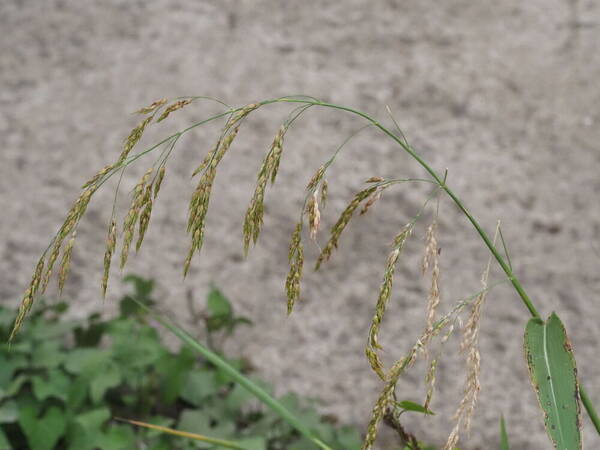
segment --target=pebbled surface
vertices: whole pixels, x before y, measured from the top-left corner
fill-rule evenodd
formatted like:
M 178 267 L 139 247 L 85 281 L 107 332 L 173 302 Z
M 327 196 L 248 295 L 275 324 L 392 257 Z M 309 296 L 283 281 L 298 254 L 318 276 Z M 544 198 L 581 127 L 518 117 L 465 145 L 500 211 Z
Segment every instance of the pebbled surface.
M 5 0 L 0 3 L 0 211 L 0 301 L 16 303 L 38 257 L 61 222 L 83 181 L 118 155 L 120 143 L 137 120 L 128 113 L 163 96 L 210 95 L 238 104 L 281 95 L 303 93 L 362 109 L 385 119 L 385 103 L 390 105 L 413 145 L 439 170 L 449 169 L 448 181 L 490 232 L 500 217 L 516 271 L 544 316 L 557 309 L 573 342 L 580 374 L 593 398 L 600 404 L 600 380 L 595 362 L 600 336 L 597 296 L 600 286 L 599 132 L 600 6 L 591 0 L 508 2 L 431 1 L 333 2 L 111 0 L 103 2 Z M 209 281 L 215 281 L 258 326 L 242 330 L 228 346 L 246 357 L 280 388 L 321 397 L 324 411 L 364 427 L 379 387 L 362 354 L 391 238 L 420 205 L 427 190 L 422 186 L 405 186 L 388 191 L 368 215 L 354 222 L 341 240 L 340 249 L 322 272 L 305 277 L 302 305 L 286 320 L 283 296 L 288 239 L 302 204 L 302 190 L 314 171 L 359 122 L 343 114 L 314 110 L 289 131 L 277 185 L 268 194 L 263 238 L 246 262 L 241 256 L 241 225 L 258 166 L 287 110 L 279 106 L 258 112 L 247 122 L 219 171 L 210 210 L 203 258 L 197 258 L 185 284 L 180 269 L 188 243 L 184 231 L 190 167 L 197 165 L 216 138 L 216 126 L 196 131 L 177 144 L 141 255 L 131 259 L 130 271 L 157 278 L 162 305 L 193 330 L 185 300 L 188 289 L 201 305 Z M 500 413 L 506 417 L 512 449 L 549 448 L 521 349 L 526 312 L 510 289 L 502 287 L 489 294 L 482 325 L 482 391 L 470 439 L 461 441 L 461 449 L 496 448 Z M 368 130 L 343 152 L 329 178 L 331 202 L 323 213 L 324 230 L 331 225 L 364 179 L 371 176 L 423 176 L 422 172 L 388 140 Z M 427 282 L 418 274 L 425 220 L 410 242 L 398 270 L 391 305 L 381 333 L 388 361 L 406 351 L 422 328 Z M 114 184 L 91 203 L 74 251 L 73 273 L 66 289 L 74 314 L 103 309 L 110 315 L 113 304 L 98 299 L 103 249 Z M 442 290 L 444 303 L 475 292 L 487 255 L 471 229 L 448 201 L 441 202 Z M 440 445 L 451 428 L 450 417 L 460 397 L 463 369 L 455 354 L 457 340 L 450 341 L 438 374 L 439 391 L 431 405 L 437 416 L 407 421 L 410 431 Z M 174 114 L 141 143 L 146 146 L 217 109 L 208 102 Z M 400 383 L 399 396 L 417 401 L 423 396 L 422 365 L 418 365 Z M 152 159 L 144 159 L 124 176 L 124 192 L 129 191 Z M 585 447 L 600 448 L 591 424 L 584 418 Z M 108 297 L 116 299 L 121 291 L 115 270 Z

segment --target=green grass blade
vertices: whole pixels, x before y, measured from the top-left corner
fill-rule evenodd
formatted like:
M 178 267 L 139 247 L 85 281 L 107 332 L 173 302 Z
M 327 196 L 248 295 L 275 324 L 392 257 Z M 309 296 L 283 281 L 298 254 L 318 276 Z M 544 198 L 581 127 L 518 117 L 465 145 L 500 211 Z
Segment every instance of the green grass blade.
M 501 416 L 500 425 L 500 450 L 510 450 L 509 442 L 505 424 L 505 421 L 503 416 Z
M 192 348 L 205 357 L 209 361 L 219 368 L 252 394 L 264 404 L 276 413 L 298 431 L 298 432 L 324 450 L 334 450 L 313 434 L 310 429 L 291 413 L 286 407 L 264 390 L 254 383 L 217 354 L 212 351 L 200 343 L 192 336 L 180 327 L 166 319 L 162 316 L 157 314 L 145 305 L 136 301 L 140 307 L 150 314 L 160 323 L 177 337 L 185 344 Z
M 232 441 L 214 438 L 194 433 L 177 430 L 166 427 L 128 419 L 116 418 L 116 419 L 130 424 L 155 430 L 165 433 L 178 436 L 200 441 L 205 442 L 227 448 L 238 450 L 245 450 L 243 447 Z
M 564 327 L 557 315 L 553 313 L 545 323 L 539 318 L 530 319 L 526 327 L 524 342 L 524 347 L 531 380 L 537 395 L 541 407 L 544 413 L 546 430 L 555 448 L 559 450 L 574 450 L 582 448 L 580 407 L 575 362 L 570 344 Z

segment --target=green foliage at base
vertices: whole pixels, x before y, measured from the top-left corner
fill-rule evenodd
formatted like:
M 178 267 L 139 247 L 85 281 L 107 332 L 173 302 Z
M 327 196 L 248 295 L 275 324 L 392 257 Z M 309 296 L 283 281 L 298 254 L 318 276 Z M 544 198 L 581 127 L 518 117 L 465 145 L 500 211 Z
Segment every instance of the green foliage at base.
M 153 282 L 129 275 L 125 280 L 132 284 L 134 292 L 121 300 L 119 317 L 106 321 L 98 314 L 92 314 L 84 320 L 69 320 L 63 317 L 69 306 L 65 303 L 39 302 L 19 335 L 10 347 L 6 344 L 15 314 L 15 310 L 0 307 L 0 408 L 0 449 L 130 450 L 140 448 L 151 450 L 219 449 L 212 445 L 133 426 L 116 421 L 113 417 L 122 417 L 238 442 L 249 450 L 309 450 L 315 447 L 276 414 L 266 409 L 248 392 L 233 382 L 230 377 L 186 347 L 174 352 L 165 346 L 153 321 L 133 300 L 152 306 Z M 311 401 L 289 394 L 278 399 L 320 437 L 340 449 L 359 449 L 361 442 L 358 431 L 350 427 L 338 427 L 318 414 Z M 214 287 L 209 294 L 206 309 L 199 315 L 211 337 L 231 335 L 237 325 L 249 325 L 249 320 L 235 315 L 232 304 Z M 228 359 L 229 363 L 247 374 L 249 370 L 244 360 Z M 250 376 L 254 382 L 271 391 L 267 384 Z

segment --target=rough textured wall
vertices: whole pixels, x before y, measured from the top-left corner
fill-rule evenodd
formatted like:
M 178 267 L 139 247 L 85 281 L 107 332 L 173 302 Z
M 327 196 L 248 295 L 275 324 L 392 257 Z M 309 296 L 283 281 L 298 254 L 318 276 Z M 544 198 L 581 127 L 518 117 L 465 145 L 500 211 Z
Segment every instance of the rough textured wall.
M 3 0 L 0 4 L 0 210 L 0 299 L 16 304 L 35 263 L 85 179 L 118 155 L 120 143 L 137 119 L 128 113 L 162 96 L 211 95 L 235 104 L 281 95 L 305 93 L 365 110 L 387 120 L 384 105 L 389 103 L 412 144 L 439 170 L 449 169 L 448 181 L 490 232 L 500 217 L 517 273 L 545 316 L 556 308 L 570 331 L 583 380 L 596 401 L 600 403 L 600 383 L 595 362 L 600 338 L 598 299 L 600 158 L 599 139 L 600 8 L 596 1 L 357 1 L 158 1 L 109 0 L 104 2 Z M 247 122 L 218 174 L 210 209 L 205 247 L 184 284 L 181 280 L 181 265 L 188 240 L 184 235 L 186 202 L 193 187 L 188 175 L 216 139 L 217 127 L 196 130 L 178 143 L 142 254 L 132 260 L 130 270 L 158 280 L 162 304 L 190 327 L 184 299 L 189 288 L 200 303 L 210 280 L 216 282 L 258 326 L 240 331 L 231 347 L 249 358 L 264 376 L 284 389 L 323 398 L 323 411 L 364 426 L 380 386 L 363 359 L 363 348 L 391 238 L 419 207 L 428 191 L 424 186 L 404 186 L 388 191 L 370 214 L 355 221 L 342 239 L 340 249 L 321 273 L 306 276 L 302 303 L 291 317 L 286 319 L 283 295 L 288 239 L 302 204 L 302 190 L 312 173 L 360 122 L 347 115 L 320 110 L 307 115 L 289 132 L 278 183 L 268 194 L 264 236 L 246 261 L 241 256 L 241 222 L 262 157 L 287 110 L 280 106 L 255 113 Z M 462 448 L 495 448 L 499 415 L 504 412 L 515 449 L 549 448 L 526 372 L 520 344 L 527 312 L 509 287 L 498 288 L 489 295 L 482 326 L 482 392 L 471 437 Z M 324 213 L 324 228 L 328 228 L 367 176 L 423 176 L 423 172 L 388 140 L 373 131 L 365 131 L 342 153 L 329 178 L 331 201 Z M 388 315 L 382 333 L 388 359 L 402 355 L 422 328 L 427 282 L 418 275 L 426 216 L 402 259 Z M 448 200 L 441 203 L 442 293 L 446 309 L 452 300 L 479 290 L 478 278 L 488 256 L 471 228 Z M 74 252 L 74 271 L 66 291 L 76 313 L 102 308 L 98 290 L 104 238 L 112 197 L 110 188 L 93 201 Z M 434 417 L 409 423 L 415 434 L 441 444 L 451 427 L 448 419 L 460 397 L 464 370 L 451 354 L 440 365 Z M 148 134 L 144 146 L 219 109 L 207 102 L 179 112 Z M 399 396 L 418 400 L 424 392 L 420 365 L 400 382 Z M 124 192 L 130 190 L 151 159 L 146 159 L 124 176 Z M 600 447 L 588 419 L 584 420 L 587 449 Z M 110 298 L 116 298 L 121 290 L 114 270 Z M 447 349 L 455 351 L 457 340 L 450 340 Z

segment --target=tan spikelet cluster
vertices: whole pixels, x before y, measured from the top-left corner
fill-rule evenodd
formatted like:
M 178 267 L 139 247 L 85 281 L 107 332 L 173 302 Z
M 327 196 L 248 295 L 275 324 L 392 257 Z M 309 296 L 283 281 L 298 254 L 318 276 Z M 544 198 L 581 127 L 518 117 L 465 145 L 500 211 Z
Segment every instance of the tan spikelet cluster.
M 428 330 L 431 330 L 435 321 L 437 309 L 441 301 L 439 286 L 440 273 L 439 264 L 439 253 L 437 237 L 437 220 L 434 220 L 427 229 L 425 241 L 426 243 L 425 253 L 422 264 L 422 271 L 424 275 L 430 266 L 432 269 L 431 284 L 428 296 L 428 300 L 426 314 L 426 326 Z
M 380 290 L 375 312 L 369 331 L 369 335 L 365 352 L 373 370 L 376 372 L 381 379 L 385 379 L 384 369 L 378 351 L 382 349 L 378 341 L 378 335 L 381 323 L 382 322 L 391 293 L 393 284 L 393 277 L 398 259 L 405 243 L 412 231 L 412 225 L 407 225 L 402 230 L 395 238 L 393 248 L 388 258 L 386 268 Z
M 463 329 L 463 334 L 461 342 L 461 353 L 466 354 L 466 378 L 463 396 L 453 418 L 456 422 L 443 450 L 452 450 L 459 441 L 461 427 L 468 433 L 481 386 L 479 377 L 480 371 L 480 356 L 478 340 L 480 325 L 481 309 L 486 297 L 488 284 L 488 280 L 491 264 L 491 257 L 481 277 L 483 289 L 472 304 L 468 319 Z M 498 234 L 497 228 L 494 245 Z
M 145 190 L 144 195 L 142 199 L 140 207 L 141 211 L 139 218 L 138 237 L 136 244 L 136 252 L 138 252 L 141 247 L 146 232 L 148 228 L 151 216 L 153 204 L 153 198 L 152 194 L 153 186 L 151 185 L 147 185 Z
M 424 408 L 429 409 L 433 395 L 435 387 L 436 377 L 436 373 L 438 358 L 432 358 L 429 363 L 429 367 L 425 377 L 425 382 L 427 386 L 426 398 L 424 404 L 423 403 Z
M 310 192 L 315 190 L 323 178 L 324 175 L 326 170 L 326 166 L 322 164 L 317 170 L 307 185 L 306 190 Z
M 39 260 L 33 275 L 29 286 L 24 295 L 10 338 L 11 339 L 15 336 L 22 324 L 22 322 L 29 311 L 37 294 L 43 294 L 46 290 L 50 280 L 53 271 L 53 267 L 59 256 L 65 239 L 74 232 L 81 218 L 84 214 L 91 198 L 97 188 L 97 184 L 92 184 L 84 189 L 69 211 L 65 220 L 54 239 L 47 262 L 45 259 L 45 253 Z M 68 264 L 70 260 L 70 255 L 74 242 L 74 234 L 67 244 L 65 251 L 66 259 L 63 255 L 59 277 L 60 286 L 64 285 L 68 271 Z
M 292 236 L 288 256 L 290 264 L 290 269 L 286 280 L 287 308 L 288 315 L 292 313 L 294 305 L 300 294 L 300 283 L 302 274 L 304 259 L 303 247 L 301 242 L 302 222 L 297 224 Z
M 135 111 L 135 113 L 145 115 L 153 112 L 157 109 L 165 104 L 168 100 L 165 98 L 153 102 L 153 103 L 148 106 Z
M 256 244 L 262 228 L 264 211 L 264 198 L 267 185 L 270 179 L 272 185 L 275 181 L 283 149 L 283 142 L 288 126 L 284 123 L 278 131 L 274 139 L 270 149 L 263 161 L 257 177 L 257 183 L 251 200 L 245 215 L 243 227 L 243 242 L 245 255 L 247 254 L 251 242 Z
M 390 185 L 381 185 L 376 187 L 375 191 L 372 193 L 363 206 L 363 207 L 360 212 L 360 215 L 363 215 L 367 213 L 370 208 L 381 196 L 382 191 L 387 187 Z
M 93 194 L 97 188 L 97 184 L 92 184 L 82 192 L 69 211 L 65 220 L 54 240 L 50 254 L 46 266 L 46 271 L 43 277 L 39 291 L 41 293 L 45 292 L 51 277 L 54 265 L 58 258 L 64 241 L 75 229 L 86 210 L 90 200 Z
M 62 293 L 70 268 L 70 263 L 72 254 L 72 250 L 75 242 L 76 235 L 76 231 L 72 232 L 72 236 L 67 243 L 63 252 L 63 255 L 60 266 L 59 271 L 58 285 L 59 293 Z
M 357 193 L 354 198 L 342 213 L 338 220 L 331 230 L 331 235 L 329 240 L 319 255 L 316 265 L 317 271 L 324 262 L 328 261 L 334 249 L 337 248 L 339 238 L 352 217 L 353 214 L 360 204 L 367 198 L 374 193 L 377 187 L 369 187 Z
M 113 219 L 110 224 L 108 233 L 106 241 L 106 248 L 104 258 L 104 264 L 103 266 L 104 270 L 103 277 L 101 282 L 101 286 L 103 298 L 106 296 L 106 292 L 108 284 L 109 275 L 112 258 L 116 245 L 117 234 L 117 229 L 115 220 Z
M 371 177 L 364 182 L 369 183 L 376 183 L 383 182 L 384 180 L 384 178 L 380 177 Z
M 123 240 L 120 264 L 121 269 L 124 267 L 127 261 L 129 253 L 129 249 L 134 236 L 135 228 L 142 207 L 149 196 L 148 183 L 153 168 L 150 168 L 142 177 L 134 189 L 132 200 L 129 210 L 125 218 L 123 226 Z
M 316 189 L 309 199 L 307 204 L 306 211 L 308 216 L 309 226 L 309 232 L 311 239 L 316 240 L 316 238 L 320 223 L 320 214 L 318 197 Z
M 193 101 L 190 99 L 186 99 L 184 100 L 180 100 L 178 101 L 173 103 L 167 107 L 165 109 L 161 115 L 159 117 L 156 122 L 160 122 L 164 120 L 173 112 L 178 110 L 191 103 Z
M 367 430 L 366 436 L 362 446 L 362 450 L 371 450 L 376 440 L 378 432 L 378 427 L 391 403 L 393 403 L 395 387 L 408 362 L 403 358 L 394 365 L 390 370 L 389 376 L 384 387 L 373 408 Z
M 232 144 L 239 130 L 239 124 L 225 136 L 217 145 L 204 173 L 203 173 L 195 190 L 190 200 L 187 230 L 192 236 L 192 242 L 188 254 L 184 263 L 184 276 L 186 276 L 190 266 L 193 254 L 201 249 L 203 243 L 205 219 L 207 213 L 212 187 L 216 174 L 216 170 L 218 165 Z
M 127 157 L 131 151 L 141 138 L 146 127 L 152 120 L 154 116 L 148 116 L 141 121 L 135 128 L 133 128 L 128 137 L 125 139 L 123 149 L 118 159 L 117 165 L 118 164 L 122 163 Z
M 236 126 L 252 112 L 261 106 L 259 103 L 252 103 L 245 106 L 240 110 L 233 114 L 226 124 L 226 128 L 230 129 Z
M 42 256 L 37 263 L 35 270 L 29 285 L 24 294 L 9 338 L 9 342 L 11 342 L 21 327 L 24 320 L 27 314 L 30 310 L 33 304 L 34 298 L 40 287 L 44 270 L 45 263 L 44 256 Z
M 154 192 L 153 196 L 155 200 L 157 197 L 164 179 L 166 171 L 166 167 L 164 166 L 165 165 L 161 166 L 158 172 L 158 175 L 154 184 Z
M 323 181 L 321 185 L 321 192 L 320 197 L 321 207 L 325 209 L 326 205 L 328 197 L 328 184 L 327 180 L 323 180 Z
M 85 183 L 82 187 L 82 189 L 86 189 L 90 186 L 95 184 L 104 177 L 107 173 L 111 171 L 114 166 L 112 165 L 108 165 L 104 167 Z
M 431 330 L 427 330 L 422 334 L 408 353 L 394 364 L 385 375 L 384 379 L 386 383 L 373 409 L 366 436 L 362 449 L 367 450 L 371 449 L 373 444 L 376 440 L 379 424 L 385 415 L 386 409 L 392 406 L 394 395 L 394 389 L 400 377 L 406 369 L 412 366 L 415 362 L 419 353 L 423 352 L 423 349 L 430 345 L 431 341 L 463 311 L 471 302 L 467 300 L 458 302 L 451 311 L 437 321 Z

